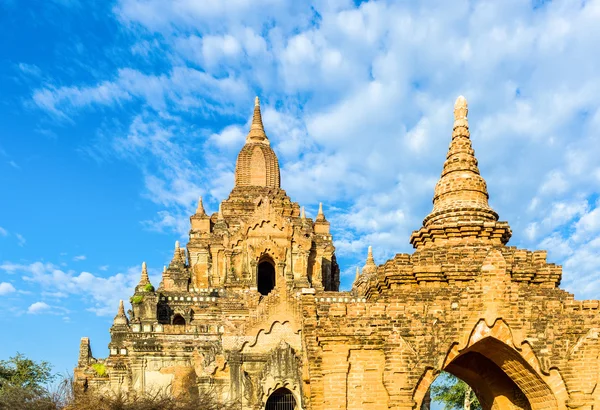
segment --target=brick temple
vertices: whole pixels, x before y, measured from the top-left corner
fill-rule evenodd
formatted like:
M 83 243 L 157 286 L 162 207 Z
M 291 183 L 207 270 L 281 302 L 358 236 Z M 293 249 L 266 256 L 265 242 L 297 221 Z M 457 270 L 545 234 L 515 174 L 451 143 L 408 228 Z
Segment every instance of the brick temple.
M 600 327 L 599 300 L 578 301 L 560 287 L 562 268 L 546 261 L 546 251 L 533 251 L 507 246 L 512 230 L 488 204 L 488 192 L 472 147 L 467 116 L 467 101 L 460 96 L 455 103 L 452 137 L 440 179 L 435 187 L 432 211 L 409 239 L 415 252 L 398 255 L 378 266 L 370 252 L 350 291 L 339 291 L 340 274 L 329 224 L 321 206 L 314 221 L 281 189 L 278 159 L 264 130 L 257 97 L 251 127 L 236 162 L 235 185 L 216 213 L 208 216 L 200 200 L 195 214 L 190 217 L 189 242 L 183 247 L 176 243 L 171 263 L 163 269 L 161 282 L 156 287 L 150 283 L 145 263 L 127 314 L 122 301 L 110 331 L 109 356 L 104 359 L 93 358 L 88 338 L 82 338 L 75 378 L 83 387 L 100 391 L 167 391 L 174 395 L 217 392 L 223 400 L 239 402 L 240 409 L 428 409 L 430 385 L 442 370 L 453 374 L 470 384 L 484 409 L 600 409 Z M 99 375 L 97 363 L 105 370 Z

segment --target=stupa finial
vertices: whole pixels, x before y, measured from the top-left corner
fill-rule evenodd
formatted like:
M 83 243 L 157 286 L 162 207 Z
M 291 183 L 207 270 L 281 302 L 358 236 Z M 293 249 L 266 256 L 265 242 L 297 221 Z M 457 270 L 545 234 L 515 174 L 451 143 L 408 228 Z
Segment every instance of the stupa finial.
M 323 210 L 323 205 L 321 201 L 319 204 L 319 208 L 318 213 L 316 219 L 316 221 L 325 221 L 326 219 Z
M 143 262 L 142 265 L 141 275 L 138 287 L 142 287 L 150 283 L 149 277 L 148 275 L 146 262 Z
M 368 246 L 368 253 L 366 263 L 363 268 L 362 273 L 365 274 L 371 274 L 376 272 L 377 270 L 377 266 L 374 260 L 372 250 L 372 246 Z
M 197 208 L 196 213 L 198 215 L 206 215 L 206 213 L 203 204 L 202 196 L 200 196 L 199 199 Z
M 253 117 L 250 129 L 246 139 L 246 143 L 262 143 L 269 144 L 269 142 L 264 129 L 260 107 L 260 101 L 258 96 L 256 96 L 255 100 Z
M 120 300 L 119 305 L 118 311 L 113 321 L 113 326 L 127 326 L 129 322 L 127 317 L 125 313 L 124 304 L 123 300 Z
M 493 221 L 497 221 L 498 216 L 488 203 L 488 193 L 485 180 L 481 177 L 474 151 L 471 143 L 468 119 L 468 104 L 466 98 L 461 95 L 456 100 L 454 106 L 454 121 L 452 138 L 440 179 L 436 186 L 433 201 L 433 211 L 424 219 L 424 226 L 448 222 Z
M 456 99 L 454 107 L 454 114 L 455 120 L 464 119 L 466 119 L 468 114 L 468 104 L 466 98 L 461 95 Z
M 120 300 L 118 311 L 118 315 L 122 315 L 123 316 L 125 315 L 124 302 L 123 300 Z

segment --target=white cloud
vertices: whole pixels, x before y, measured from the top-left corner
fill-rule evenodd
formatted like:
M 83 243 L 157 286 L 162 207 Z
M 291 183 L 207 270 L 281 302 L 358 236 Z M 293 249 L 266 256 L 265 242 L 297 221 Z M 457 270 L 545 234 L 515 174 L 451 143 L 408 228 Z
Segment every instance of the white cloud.
M 30 314 L 38 314 L 47 312 L 51 310 L 51 306 L 44 302 L 36 302 L 32 304 L 28 308 L 27 312 Z
M 4 237 L 8 236 L 8 231 L 5 229 L 1 227 L 0 228 L 0 236 L 4 236 Z
M 76 303 L 86 305 L 87 309 L 101 316 L 114 314 L 121 299 L 125 300 L 133 293 L 133 289 L 139 278 L 140 267 L 129 268 L 125 273 L 118 273 L 107 277 L 95 275 L 87 271 L 78 272 L 63 269 L 50 263 L 36 262 L 29 264 L 1 264 L 0 269 L 21 273 L 24 281 L 34 285 L 39 285 L 44 291 L 47 296 L 64 299 L 69 296 L 82 298 Z M 38 313 L 46 309 L 50 312 L 50 307 L 44 302 L 37 302 L 30 307 L 30 313 Z M 53 305 L 51 311 L 58 313 L 67 311 L 64 307 Z
M 82 108 L 96 105 L 101 106 L 112 106 L 123 103 L 134 98 L 140 99 L 155 110 L 162 111 L 166 109 L 167 103 L 171 103 L 179 109 L 208 109 L 227 112 L 239 101 L 240 97 L 248 94 L 247 84 L 232 76 L 217 78 L 199 70 L 187 67 L 177 66 L 167 75 L 149 75 L 133 69 L 125 68 L 119 70 L 115 79 L 101 82 L 96 85 L 76 87 L 50 87 L 38 89 L 33 92 L 32 100 L 38 107 L 62 119 L 69 119 L 71 114 Z
M 73 256 L 73 261 L 81 261 L 86 260 L 86 256 L 84 255 L 78 255 L 74 257 Z
M 34 77 L 40 77 L 42 73 L 41 69 L 36 65 L 34 64 L 29 64 L 21 62 L 17 66 L 20 71 L 24 74 Z
M 0 285 L 0 296 L 15 292 L 16 290 L 14 286 L 10 283 L 6 282 L 1 282 Z
M 134 0 L 120 0 L 115 7 L 115 13 L 119 19 L 128 24 L 140 24 L 152 30 L 159 30 L 172 31 L 174 26 L 183 27 L 200 27 L 212 23 L 219 23 L 223 24 L 233 22 L 240 24 L 256 21 L 261 21 L 265 18 L 284 12 L 293 7 L 288 3 L 277 0 L 232 0 L 225 4 L 218 0 L 210 0 L 200 3 L 193 0 L 179 0 L 171 2 L 166 2 L 155 0 L 146 1 Z
M 0 266 L 0 270 L 2 270 L 10 274 L 12 274 L 22 269 L 24 265 L 20 264 L 16 264 L 11 262 L 3 262 Z
M 67 117 L 60 105 L 67 103 L 72 109 L 80 108 L 92 104 L 110 104 L 131 98 L 131 95 L 126 91 L 120 88 L 118 84 L 108 82 L 104 82 L 96 86 L 79 88 L 78 87 L 45 88 L 34 91 L 32 98 L 35 104 L 51 113 L 63 118 Z
M 189 223 L 189 219 L 190 212 L 171 213 L 167 211 L 159 211 L 155 219 L 153 220 L 142 221 L 142 224 L 149 230 L 159 232 L 173 232 L 178 234 L 182 240 L 187 237 L 190 228 Z
M 529 1 L 475 2 L 464 0 L 436 3 L 368 1 L 358 6 L 348 1 L 307 3 L 270 0 L 221 2 L 163 1 L 118 0 L 113 13 L 133 34 L 144 33 L 131 47 L 136 56 L 148 56 L 152 49 L 164 48 L 166 71 L 150 73 L 126 67 L 95 83 L 41 88 L 32 95 L 36 105 L 58 116 L 74 116 L 78 110 L 92 106 L 116 107 L 134 100 L 142 104 L 125 133 L 114 133 L 112 150 L 140 166 L 144 176 L 144 196 L 162 207 L 153 220 L 144 222 L 148 228 L 184 232 L 198 196 L 203 194 L 209 207 L 226 197 L 232 186 L 236 154 L 246 134 L 255 92 L 264 95 L 263 114 L 266 131 L 281 161 L 282 184 L 292 198 L 314 209 L 319 200 L 325 202 L 338 251 L 352 262 L 364 259 L 366 245 L 374 244 L 378 262 L 398 251 L 409 251 L 408 237 L 431 209 L 431 199 L 452 133 L 452 105 L 457 95 L 465 94 L 469 101 L 472 138 L 482 174 L 487 181 L 492 205 L 513 228 L 512 244 L 549 247 L 556 262 L 565 261 L 565 280 L 573 291 L 589 294 L 591 287 L 575 280 L 577 268 L 585 278 L 594 277 L 590 262 L 599 228 L 598 213 L 591 204 L 599 191 L 597 130 L 600 125 L 600 81 L 597 75 L 600 57 L 594 50 L 600 39 L 600 2 L 551 1 L 534 11 Z M 205 128 L 199 129 L 197 117 L 208 120 Z
M 226 127 L 218 133 L 211 134 L 210 140 L 214 142 L 217 146 L 224 147 L 233 147 L 238 148 L 244 144 L 245 139 L 246 135 L 239 126 L 235 125 L 231 125 Z
M 575 225 L 575 229 L 574 238 L 577 239 L 588 237 L 591 235 L 597 235 L 600 231 L 600 207 L 597 207 L 592 210 L 584 215 L 579 219 Z
M 19 246 L 22 247 L 26 244 L 26 239 L 23 237 L 24 236 L 18 233 L 15 233 L 17 240 Z

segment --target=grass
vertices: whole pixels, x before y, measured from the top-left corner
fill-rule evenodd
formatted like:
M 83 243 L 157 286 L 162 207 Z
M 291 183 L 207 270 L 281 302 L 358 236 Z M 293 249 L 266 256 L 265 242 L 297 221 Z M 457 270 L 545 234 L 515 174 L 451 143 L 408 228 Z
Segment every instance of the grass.
M 63 380 L 54 391 L 41 390 L 35 391 L 21 387 L 5 385 L 0 389 L 0 410 L 201 410 L 232 410 L 240 407 L 230 403 L 225 403 L 217 398 L 215 393 L 202 393 L 190 398 L 180 397 L 174 397 L 164 392 L 153 394 L 120 393 L 98 394 L 91 392 L 84 392 L 79 388 L 75 386 L 72 379 L 68 378 Z

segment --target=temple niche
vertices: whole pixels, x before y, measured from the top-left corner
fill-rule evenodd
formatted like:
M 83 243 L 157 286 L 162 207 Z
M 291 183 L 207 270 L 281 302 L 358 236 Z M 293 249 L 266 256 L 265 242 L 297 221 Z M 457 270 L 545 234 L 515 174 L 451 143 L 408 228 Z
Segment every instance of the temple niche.
M 85 390 L 148 393 L 164 391 L 177 396 L 210 391 L 241 409 L 315 410 L 336 409 L 403 410 L 428 408 L 430 383 L 444 370 L 468 382 L 485 409 L 592 409 L 600 407 L 600 301 L 576 301 L 572 295 L 559 288 L 562 268 L 546 260 L 546 251 L 531 251 L 507 245 L 513 231 L 490 205 L 486 182 L 480 172 L 471 139 L 466 98 L 456 99 L 451 142 L 433 198 L 433 209 L 408 239 L 415 249 L 412 254 L 398 254 L 378 266 L 369 246 L 365 265 L 357 271 L 351 291 L 340 291 L 340 274 L 329 224 L 321 204 L 314 220 L 280 188 L 280 166 L 263 127 L 258 97 L 255 102 L 251 128 L 236 161 L 235 186 L 213 215 L 207 215 L 201 197 L 190 221 L 189 242 L 183 247 L 176 241 L 171 261 L 163 270 L 161 282 L 155 287 L 149 280 L 146 264 L 142 263 L 140 279 L 130 300 L 132 308 L 127 314 L 121 301 L 110 332 L 109 356 L 103 360 L 93 357 L 89 339 L 82 338 L 74 381 Z

